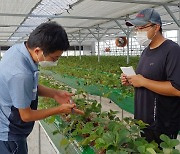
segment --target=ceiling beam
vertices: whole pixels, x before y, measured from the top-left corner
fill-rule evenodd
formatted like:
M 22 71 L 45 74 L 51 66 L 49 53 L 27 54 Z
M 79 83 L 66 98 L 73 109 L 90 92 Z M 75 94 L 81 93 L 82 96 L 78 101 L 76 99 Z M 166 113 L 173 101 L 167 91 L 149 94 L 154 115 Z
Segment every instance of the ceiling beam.
M 47 18 L 61 18 L 65 19 L 63 18 L 70 19 L 81 19 L 96 20 L 118 20 L 116 19 L 121 20 L 125 20 L 125 18 L 113 18 L 99 17 L 95 17 L 79 16 L 69 16 L 55 15 L 57 14 L 53 15 L 43 15 L 27 14 L 20 14 L 4 13 L 0 13 L 0 16 L 10 16 L 23 17 L 27 17 L 25 16 L 32 17 Z
M 77 29 L 75 28 L 80 29 L 97 29 L 97 27 L 89 27 L 75 26 L 63 26 L 62 24 L 63 28 L 72 29 Z M 6 25 L 0 24 L 0 27 L 17 27 L 20 25 Z M 21 25 L 21 27 L 34 27 L 34 28 L 38 26 L 39 25 Z M 119 29 L 119 28 L 105 27 L 100 27 L 100 29 L 105 29 L 103 30 L 110 29 Z
M 67 28 L 72 29 L 70 28 L 74 29 L 72 28 L 83 29 L 96 29 L 98 28 L 94 26 L 90 27 L 78 26 L 65 26 L 61 25 L 65 28 Z M 0 24 L 0 27 L 18 27 L 19 25 L 10 24 L 6 25 L 8 24 Z M 34 27 L 34 28 L 40 25 L 21 25 L 21 27 Z M 173 23 L 176 21 L 172 20 L 162 20 L 162 22 L 167 23 L 173 22 Z M 105 27 L 100 27 L 100 29 L 119 29 L 119 28 Z M 180 22 L 180 20 L 177 19 L 178 22 Z M 116 19 L 115 21 L 117 21 Z
M 143 4 L 158 5 L 164 5 L 173 6 L 177 6 L 177 4 L 168 2 L 163 2 L 165 3 L 161 2 L 155 2 L 149 1 L 135 0 L 95 0 L 98 1 L 113 2 L 128 3 Z
M 164 5 L 163 5 L 166 10 L 172 18 L 177 25 L 179 28 L 180 26 L 180 22 L 178 20 L 169 8 L 168 6 Z
M 9 36 L 8 40 L 12 39 L 10 38 L 12 37 L 13 37 L 13 36 L 16 32 L 21 26 L 28 17 L 33 11 L 41 2 L 43 0 L 39 0 L 35 5 L 33 8 L 31 8 L 30 12 L 27 14 L 23 20 L 15 30 L 11 35 L 11 36 Z
M 180 3 L 177 4 L 168 2 L 165 3 L 157 2 L 141 1 L 133 0 L 95 0 L 98 1 L 115 2 L 119 2 L 128 3 L 133 3 L 142 4 L 142 3 L 146 4 L 153 3 L 153 5 L 159 5 L 157 6 L 162 5 L 164 6 L 164 5 L 168 6 L 168 5 L 172 6 L 176 6 L 179 7 L 180 5 Z M 117 20 L 118 20 L 123 17 L 118 17 L 120 18 L 109 20 L 110 21 L 106 21 L 99 23 L 96 25 L 91 26 L 91 27 L 95 27 L 95 26 L 110 22 Z M 122 18 L 124 19 L 120 19 L 123 20 L 125 21 L 127 17 Z M 74 33 L 77 31 L 74 31 L 70 33 Z M 173 0 L 175 1 L 177 0 Z M 174 22 L 173 20 L 172 22 Z M 163 20 L 162 21 L 163 23 Z M 83 28 L 82 29 L 83 31 Z

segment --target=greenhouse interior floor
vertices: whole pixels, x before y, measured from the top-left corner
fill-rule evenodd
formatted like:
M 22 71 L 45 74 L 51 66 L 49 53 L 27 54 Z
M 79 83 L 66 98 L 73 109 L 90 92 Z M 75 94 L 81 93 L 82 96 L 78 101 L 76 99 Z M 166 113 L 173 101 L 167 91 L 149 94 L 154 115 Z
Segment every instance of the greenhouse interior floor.
M 41 124 L 38 123 L 40 122 L 36 122 L 34 128 L 32 132 L 28 138 L 28 148 L 29 154 L 59 154 L 59 152 L 55 145 L 54 145 L 44 129 Z M 91 99 L 98 100 L 96 101 L 101 102 L 102 106 L 102 110 L 105 111 L 109 111 L 110 109 L 115 111 L 119 111 L 120 112 L 116 115 L 121 119 L 124 117 L 133 117 L 133 114 L 127 113 L 129 112 L 124 111 L 117 106 L 116 104 L 111 101 L 111 104 L 109 99 L 97 96 L 89 95 L 88 93 L 88 97 Z M 180 150 L 180 145 L 176 148 Z M 180 134 L 178 137 L 178 140 L 180 140 Z

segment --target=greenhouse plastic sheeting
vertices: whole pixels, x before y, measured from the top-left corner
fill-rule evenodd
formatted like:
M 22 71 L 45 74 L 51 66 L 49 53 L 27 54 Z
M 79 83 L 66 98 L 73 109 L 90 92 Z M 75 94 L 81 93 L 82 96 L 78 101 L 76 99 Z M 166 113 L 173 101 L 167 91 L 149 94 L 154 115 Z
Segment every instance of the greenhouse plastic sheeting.
M 55 80 L 62 82 L 68 85 L 73 88 L 78 89 L 82 89 L 88 93 L 92 95 L 104 96 L 104 95 L 108 94 L 107 97 L 113 101 L 115 103 L 122 109 L 130 113 L 134 113 L 134 108 L 133 97 L 127 97 L 122 99 L 121 93 L 120 89 L 115 89 L 107 87 L 100 85 L 85 85 L 85 80 L 73 77 L 66 75 L 61 75 L 51 71 L 47 70 L 42 70 L 41 73 L 43 74 L 52 76 Z

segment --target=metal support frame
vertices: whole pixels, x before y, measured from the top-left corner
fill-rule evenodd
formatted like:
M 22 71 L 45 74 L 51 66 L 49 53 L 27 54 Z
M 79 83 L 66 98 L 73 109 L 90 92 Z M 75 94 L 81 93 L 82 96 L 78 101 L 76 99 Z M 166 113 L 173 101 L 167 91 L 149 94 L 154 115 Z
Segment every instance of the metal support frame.
M 4 13 L 0 13 L 0 16 L 9 16 L 24 17 L 28 17 L 26 16 L 30 17 L 34 17 L 45 18 L 59 18 L 74 19 L 81 19 L 96 20 L 118 20 L 116 19 L 120 20 L 124 20 L 126 19 L 119 17 L 121 18 L 113 18 L 97 17 L 92 17 L 88 16 L 90 17 L 82 16 L 70 16 L 54 15 L 44 15 L 34 14 L 30 14 L 31 12 L 31 10 L 29 14 L 20 14 Z M 35 7 L 37 6 L 33 7 L 33 10 Z
M 121 112 L 122 110 L 122 114 L 121 115 L 123 120 L 124 116 L 124 110 L 122 108 Z
M 80 59 L 81 61 L 81 43 L 83 42 L 80 41 L 81 39 L 81 33 L 79 29 L 79 52 Z
M 97 36 L 98 40 L 97 38 L 98 42 L 98 62 L 100 62 L 100 48 L 99 44 L 100 40 L 101 39 L 99 35 L 100 35 L 99 32 L 99 24 L 98 26 L 98 38 Z
M 52 146 L 56 153 L 56 154 L 60 154 L 59 150 L 57 148 L 51 139 L 43 126 L 39 120 L 38 123 L 39 127 L 38 125 L 39 129 L 38 127 L 39 131 L 38 129 L 39 133 L 39 154 L 41 154 L 42 153 L 41 148 L 41 134 L 42 132 L 45 133 L 46 136 Z
M 0 25 L 0 27 L 16 27 L 18 28 L 14 31 L 10 33 L 12 33 L 7 40 L 9 40 L 15 33 L 19 33 L 17 31 L 19 27 L 35 27 L 38 25 L 22 25 L 24 21 L 25 21 L 27 17 L 32 17 L 49 18 L 60 18 L 75 19 L 79 19 L 98 20 L 104 20 L 104 22 L 102 24 L 114 21 L 121 29 L 126 35 L 126 29 L 125 29 L 119 24 L 118 20 L 124 20 L 127 18 L 125 17 L 114 18 L 98 17 L 94 17 L 76 16 L 63 16 L 59 14 L 51 15 L 39 15 L 31 14 L 33 9 L 37 7 L 37 5 L 43 0 L 40 0 L 32 9 L 29 14 L 20 14 L 4 13 L 0 13 L 0 16 L 14 16 L 25 17 L 23 21 L 22 21 L 20 25 Z M 177 6 L 180 4 L 177 4 L 175 0 L 170 2 L 158 2 L 152 1 L 154 2 L 149 1 L 137 0 L 136 1 L 132 0 L 96 0 L 99 1 L 113 2 L 128 3 L 143 4 L 147 4 L 157 6 L 163 6 L 173 19 L 173 23 L 174 21 L 180 28 L 180 20 L 177 20 L 177 19 L 170 10 L 168 6 Z M 79 31 L 78 29 L 81 29 L 81 35 L 83 29 L 89 29 L 87 30 L 94 29 L 94 26 L 98 26 L 97 25 L 93 25 L 93 26 L 88 27 L 84 27 L 78 26 L 80 27 L 72 26 L 64 26 L 64 28 L 78 28 L 74 32 L 68 33 L 70 34 L 74 34 Z M 115 27 L 107 27 L 109 28 L 104 27 L 98 27 L 101 29 L 119 29 Z M 20 40 L 13 40 L 16 41 L 23 41 L 23 39 L 18 39 Z M 84 1 L 85 0 L 80 0 L 80 2 Z M 99 33 L 100 36 L 103 33 Z M 97 40 L 97 39 L 95 36 L 94 38 Z M 27 32 L 25 33 L 29 33 L 31 32 Z M 78 1 L 77 5 L 79 3 Z M 0 32 L 0 33 L 4 33 L 2 32 Z M 101 36 L 100 40 L 102 38 Z M 22 33 L 24 32 L 19 32 Z M 91 34 L 94 36 L 92 33 Z M 171 22 L 170 20 L 169 22 Z M 99 23 L 98 25 L 99 26 Z
M 122 26 L 117 20 L 114 20 L 114 21 L 120 28 L 127 36 L 127 33 Z
M 174 3 L 170 3 L 164 2 L 165 3 L 161 2 L 157 2 L 153 1 L 154 2 L 149 1 L 135 0 L 95 0 L 98 1 L 113 2 L 125 3 L 129 3 L 142 4 L 158 5 L 167 5 L 172 6 L 176 6 L 178 5 Z
M 9 40 L 16 32 L 21 26 L 30 15 L 33 11 L 42 1 L 43 0 L 39 0 L 38 4 L 37 2 L 36 4 L 25 17 L 24 19 L 16 29 L 9 37 L 7 40 Z
M 129 64 L 129 35 L 130 37 L 129 27 L 127 27 L 127 64 Z
M 38 144 L 39 150 L 39 154 L 41 154 L 41 126 L 39 122 L 38 123 L 38 131 L 39 133 L 38 135 L 39 139 L 38 137 L 39 146 Z
M 91 33 L 89 34 L 92 34 L 97 41 L 98 39 L 94 33 L 89 29 L 87 30 Z
M 82 39 L 81 41 L 80 39 L 78 40 L 73 34 L 69 34 L 79 43 L 80 41 L 82 43 L 89 34 L 89 33 L 85 35 Z M 81 34 L 82 34 L 82 33 L 81 32 Z
M 167 5 L 163 5 L 163 6 L 172 18 L 177 25 L 179 27 L 180 27 L 180 23 L 174 15 Z
M 83 38 L 81 41 L 82 43 L 90 33 L 87 33 Z M 81 32 L 81 34 L 82 34 L 82 33 Z
M 107 34 L 107 32 L 111 29 L 105 29 L 107 30 L 103 33 L 99 33 L 99 35 L 101 35 L 100 39 L 102 39 L 103 36 Z
M 85 35 L 87 36 L 84 36 L 81 40 L 81 31 L 79 29 L 79 41 L 72 33 L 71 36 L 78 42 L 79 46 L 80 58 L 81 60 L 81 45 L 82 43 L 89 34 L 89 33 Z
M 176 6 L 178 5 L 174 3 L 170 3 L 164 2 L 165 3 L 157 2 L 152 2 L 146 1 L 142 1 L 138 0 L 140 1 L 128 0 L 95 0 L 98 1 L 102 1 L 111 2 L 115 2 L 130 3 L 145 4 L 157 5 L 160 6 L 164 5 L 169 6 Z M 111 20 L 107 21 L 107 23 L 113 21 L 121 20 L 125 20 L 128 18 L 124 18 L 120 17 L 115 19 L 111 18 Z M 93 27 L 95 26 L 97 25 L 93 25 Z
M 100 62 L 100 52 L 99 43 L 101 39 L 105 34 L 106 36 L 106 34 L 109 30 L 110 29 L 105 29 L 107 30 L 103 33 L 102 34 L 100 37 L 99 28 L 100 30 L 99 24 L 97 28 L 98 34 L 97 35 L 99 36 L 97 36 L 89 29 L 88 28 L 89 31 L 94 37 L 97 41 L 98 43 L 98 62 Z

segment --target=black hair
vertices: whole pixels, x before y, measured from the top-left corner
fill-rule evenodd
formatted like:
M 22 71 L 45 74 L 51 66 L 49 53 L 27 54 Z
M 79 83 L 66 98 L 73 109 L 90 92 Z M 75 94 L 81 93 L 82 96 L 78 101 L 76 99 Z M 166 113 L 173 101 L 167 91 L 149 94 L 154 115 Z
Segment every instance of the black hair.
M 65 51 L 69 48 L 69 43 L 66 31 L 63 28 L 63 27 L 55 22 L 48 22 L 40 24 L 37 28 L 36 27 L 30 35 L 28 41 L 27 39 L 27 44 L 30 49 L 32 49 L 38 47 L 42 49 L 44 54 L 45 55 L 49 55 L 47 54 L 53 53 L 58 50 Z

